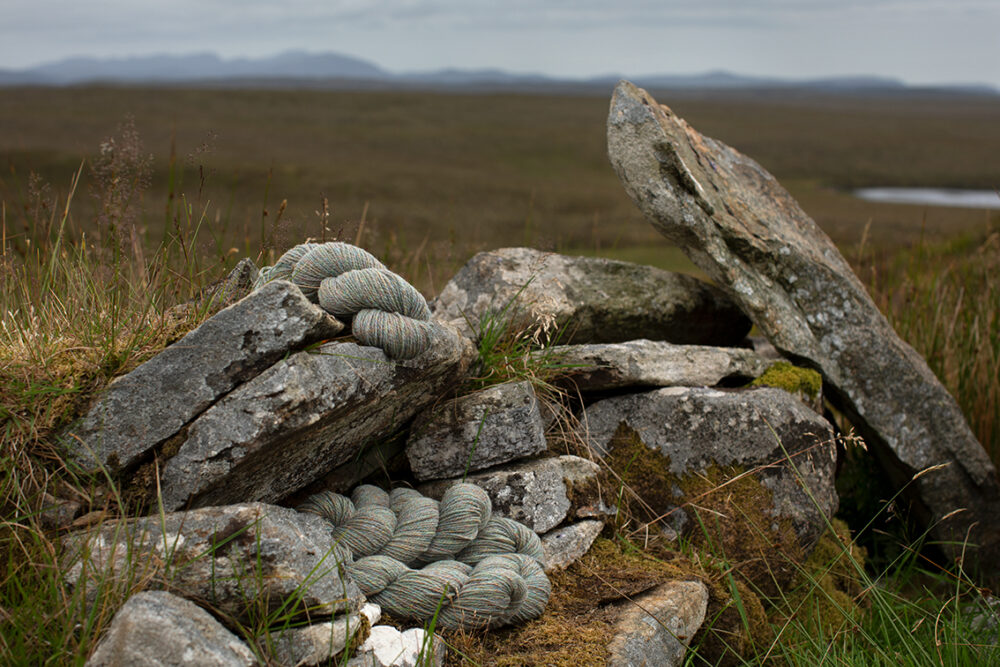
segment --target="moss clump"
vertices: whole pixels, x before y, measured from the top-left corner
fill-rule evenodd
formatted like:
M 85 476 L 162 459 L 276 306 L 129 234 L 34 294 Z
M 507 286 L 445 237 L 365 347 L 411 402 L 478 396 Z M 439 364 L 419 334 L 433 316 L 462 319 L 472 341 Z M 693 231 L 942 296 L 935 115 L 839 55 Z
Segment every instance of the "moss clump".
M 670 561 L 656 558 L 608 539 L 599 538 L 585 556 L 566 570 L 550 575 L 553 591 L 544 615 L 521 626 L 485 632 L 458 632 L 444 633 L 449 646 L 447 665 L 473 664 L 508 667 L 541 664 L 555 666 L 582 667 L 607 664 L 609 645 L 623 605 L 645 592 L 669 580 L 700 578 L 699 571 L 683 558 L 674 555 Z
M 730 564 L 751 587 L 771 597 L 795 575 L 797 565 L 805 556 L 790 518 L 774 517 L 773 493 L 762 484 L 761 473 L 749 474 L 739 466 L 711 465 L 704 470 L 681 476 L 671 473 L 669 458 L 648 447 L 634 430 L 622 424 L 611 441 L 606 461 L 623 482 L 620 518 L 626 516 L 641 522 L 669 522 L 677 531 L 682 531 L 695 547 Z M 620 525 L 621 530 L 635 530 L 635 526 Z
M 780 388 L 794 395 L 803 395 L 811 399 L 815 399 L 819 397 L 822 386 L 822 377 L 817 371 L 799 367 L 787 362 L 776 362 L 757 378 L 751 382 L 750 386 L 762 386 Z
M 862 613 L 863 586 L 858 571 L 864 567 L 867 552 L 853 542 L 847 524 L 836 518 L 832 523 L 831 529 L 825 532 L 804 564 L 800 575 L 771 615 L 772 623 L 779 626 L 795 623 L 810 635 L 832 636 L 850 622 L 859 619 Z

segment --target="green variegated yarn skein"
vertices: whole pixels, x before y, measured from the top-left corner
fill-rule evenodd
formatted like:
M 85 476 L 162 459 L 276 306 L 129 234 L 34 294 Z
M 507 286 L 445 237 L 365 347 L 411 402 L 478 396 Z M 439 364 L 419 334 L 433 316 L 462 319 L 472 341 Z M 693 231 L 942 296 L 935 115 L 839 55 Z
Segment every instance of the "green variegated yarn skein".
M 381 348 L 393 359 L 410 359 L 429 347 L 436 331 L 426 300 L 412 285 L 388 269 L 375 257 L 363 249 L 341 242 L 320 243 L 305 243 L 294 247 L 281 256 L 274 266 L 261 268 L 256 287 L 275 279 L 289 280 L 298 286 L 304 295 L 330 313 L 341 318 L 352 318 L 352 334 L 363 344 Z
M 396 615 L 423 621 L 438 613 L 438 623 L 447 628 L 491 627 L 528 620 L 541 614 L 552 590 L 542 568 L 543 554 L 537 534 L 516 521 L 492 515 L 489 498 L 480 487 L 464 483 L 451 486 L 439 502 L 408 489 L 395 489 L 390 495 L 374 486 L 359 486 L 350 499 L 328 492 L 312 496 L 298 509 L 323 516 L 333 524 L 333 536 L 357 558 L 347 569 L 366 595 Z

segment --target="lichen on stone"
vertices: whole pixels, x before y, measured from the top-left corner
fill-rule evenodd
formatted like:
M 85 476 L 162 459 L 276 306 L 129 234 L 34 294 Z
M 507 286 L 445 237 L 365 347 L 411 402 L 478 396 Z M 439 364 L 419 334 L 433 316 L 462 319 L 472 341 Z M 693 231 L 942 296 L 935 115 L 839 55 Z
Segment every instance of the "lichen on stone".
M 761 386 L 780 388 L 794 395 L 802 394 L 811 399 L 816 399 L 820 394 L 822 387 L 822 376 L 815 370 L 799 367 L 787 362 L 779 361 L 772 365 L 762 374 L 749 384 L 754 387 Z

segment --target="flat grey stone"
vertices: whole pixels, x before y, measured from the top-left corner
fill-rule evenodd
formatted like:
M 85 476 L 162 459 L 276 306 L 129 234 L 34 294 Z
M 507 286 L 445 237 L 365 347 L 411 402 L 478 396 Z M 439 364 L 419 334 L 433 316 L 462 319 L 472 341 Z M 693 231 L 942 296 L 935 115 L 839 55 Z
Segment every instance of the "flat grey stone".
M 488 492 L 494 514 L 515 520 L 539 533 L 547 532 L 561 523 L 581 505 L 590 509 L 598 490 L 599 465 L 576 456 L 563 456 L 532 460 L 502 466 L 467 476 L 464 481 L 481 487 Z M 419 492 L 439 500 L 449 488 L 463 479 L 457 478 L 426 483 L 418 487 Z
M 635 264 L 599 258 L 565 256 L 526 248 L 505 248 L 477 254 L 448 283 L 431 305 L 435 319 L 449 322 L 473 338 L 482 317 L 490 313 L 500 314 L 505 308 L 516 326 L 531 326 L 540 323 L 552 324 L 564 330 L 563 343 L 605 343 L 645 338 L 685 344 L 728 345 L 738 343 L 750 329 L 750 322 L 722 291 L 693 277 Z
M 540 353 L 566 368 L 560 374 L 581 391 L 594 391 L 626 387 L 713 386 L 727 379 L 749 380 L 758 376 L 772 363 L 749 349 L 695 345 L 677 345 L 666 342 L 641 339 L 622 343 L 558 346 L 554 346 Z
M 120 522 L 114 520 L 90 531 L 70 534 L 64 538 L 66 582 L 74 586 L 85 586 L 87 599 L 92 600 L 103 577 L 121 581 L 148 580 L 150 586 L 162 585 L 187 598 L 202 601 L 235 618 L 246 619 L 249 607 L 262 604 L 275 610 L 291 598 L 296 601 L 287 611 L 308 611 L 313 617 L 358 611 L 365 597 L 343 570 L 342 564 L 350 558 L 349 552 L 335 545 L 328 523 L 320 517 L 258 502 L 172 513 Z
M 328 343 L 315 352 L 295 353 L 229 394 L 192 423 L 177 453 L 164 465 L 161 480 L 162 503 L 168 510 L 254 500 L 272 502 L 283 498 L 353 459 L 360 451 L 402 429 L 406 423 L 458 383 L 470 364 L 473 352 L 469 341 L 443 325 L 433 345 L 414 359 L 393 362 L 379 349 L 346 342 Z
M 768 512 L 775 519 L 789 519 L 804 550 L 808 552 L 825 529 L 838 504 L 834 483 L 836 453 L 833 430 L 827 422 L 784 390 L 769 388 L 735 391 L 722 391 L 714 389 L 674 387 L 606 399 L 592 404 L 585 411 L 589 442 L 594 452 L 607 456 L 624 426 L 642 440 L 640 444 L 664 456 L 664 469 L 679 480 L 703 472 L 711 465 L 738 466 L 746 470 L 758 470 L 755 475 L 770 492 L 773 506 Z M 658 501 L 652 500 L 652 489 L 643 494 L 648 502 L 661 504 L 651 508 L 660 515 L 688 501 L 702 506 L 706 501 L 686 497 L 681 490 L 663 487 L 656 490 L 660 497 Z M 796 466 L 788 465 L 786 451 Z
M 186 665 L 196 665 L 208 667 L 249 667 L 259 664 L 248 646 L 207 612 L 191 602 L 165 591 L 146 591 L 133 594 L 115 615 L 106 633 L 87 662 L 87 667 L 180 667 Z
M 336 335 L 344 326 L 307 300 L 295 285 L 279 280 L 219 312 L 153 358 L 111 384 L 81 421 L 69 429 L 66 443 L 79 461 L 90 468 L 106 465 L 113 470 L 131 467 L 149 454 L 153 448 L 179 433 L 189 422 L 238 385 L 251 379 L 288 353 L 311 342 Z
M 504 383 L 439 404 L 434 410 L 417 418 L 412 427 L 406 448 L 412 471 L 417 480 L 441 479 L 463 475 L 467 471 L 475 471 L 543 452 L 546 448 L 543 424 L 534 390 L 528 381 Z
M 274 657 L 280 665 L 310 666 L 329 664 L 330 660 L 346 648 L 368 621 L 363 619 L 359 613 L 346 616 L 342 616 L 330 621 L 270 632 L 270 637 Z
M 564 569 L 576 561 L 586 553 L 600 534 L 604 525 L 603 521 L 592 519 L 588 519 L 552 530 L 541 536 L 542 547 L 545 555 L 545 572 L 551 572 Z
M 626 607 L 615 629 L 615 635 L 609 645 L 610 656 L 607 663 L 608 667 L 634 667 L 642 665 L 671 666 L 682 665 L 691 639 L 704 622 L 709 595 L 707 587 L 700 581 L 673 581 L 662 585 L 638 598 Z
M 780 352 L 823 373 L 826 398 L 850 419 L 883 464 L 897 489 L 902 491 L 949 557 L 965 557 L 967 569 L 1000 572 L 1000 487 L 995 466 L 969 428 L 955 400 L 939 382 L 920 355 L 898 337 L 831 241 L 766 170 L 749 158 L 718 141 L 703 136 L 644 91 L 623 80 L 614 91 L 608 122 L 609 156 L 629 195 L 652 223 L 733 297 Z

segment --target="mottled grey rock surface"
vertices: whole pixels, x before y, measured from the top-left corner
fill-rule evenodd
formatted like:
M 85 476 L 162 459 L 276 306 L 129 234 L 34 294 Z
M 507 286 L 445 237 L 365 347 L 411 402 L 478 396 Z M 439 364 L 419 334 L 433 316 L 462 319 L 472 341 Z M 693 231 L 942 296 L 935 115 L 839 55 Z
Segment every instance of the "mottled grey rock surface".
M 379 349 L 346 342 L 328 343 L 315 352 L 296 352 L 226 396 L 192 423 L 177 453 L 164 465 L 161 479 L 162 501 L 167 509 L 256 500 L 277 501 L 349 461 L 368 446 L 390 436 L 459 382 L 470 364 L 473 352 L 470 342 L 446 327 L 440 327 L 440 334 L 430 348 L 412 360 L 392 361 Z
M 491 500 L 493 513 L 519 522 L 539 533 L 547 532 L 561 523 L 583 505 L 588 511 L 599 502 L 598 465 L 580 457 L 564 455 L 501 466 L 484 472 L 466 476 L 464 481 L 475 484 L 486 490 Z M 457 478 L 426 483 L 418 487 L 419 492 L 439 500 L 449 487 L 464 480 Z
M 670 666 L 683 664 L 690 641 L 704 621 L 709 596 L 707 587 L 700 581 L 673 581 L 662 585 L 636 599 L 633 604 L 629 603 L 615 628 L 615 634 L 609 646 L 610 656 L 607 663 L 608 667 Z
M 956 403 L 922 358 L 897 336 L 832 242 L 764 168 L 731 148 L 697 132 L 665 106 L 660 105 L 646 92 L 623 80 L 612 98 L 608 123 L 609 157 L 627 192 L 655 227 L 729 292 L 778 350 L 798 363 L 804 362 L 822 372 L 827 398 L 852 421 L 925 522 L 949 555 L 971 557 L 987 570 L 1000 572 L 1000 489 L 996 469 L 972 433 Z M 934 466 L 942 466 L 912 482 L 914 474 Z
M 708 501 L 694 499 L 681 491 L 682 481 L 713 466 L 737 466 L 746 470 L 759 470 L 756 474 L 770 494 L 772 507 L 766 511 L 775 519 L 790 520 L 800 543 L 808 551 L 820 536 L 839 504 L 834 485 L 836 453 L 830 424 L 783 390 L 769 388 L 735 391 L 676 387 L 606 399 L 590 405 L 585 411 L 589 442 L 595 452 L 607 456 L 620 447 L 641 445 L 663 456 L 665 475 L 674 476 L 675 480 L 662 479 L 662 488 L 646 488 L 642 494 L 658 514 L 692 501 L 704 506 Z M 635 443 L 630 437 L 633 433 L 642 443 Z M 639 458 L 633 451 L 626 458 Z M 796 469 L 786 463 L 790 457 Z
M 187 665 L 197 665 L 207 667 L 249 667 L 259 664 L 248 646 L 207 612 L 191 602 L 165 591 L 144 591 L 131 596 L 116 614 L 104 636 L 87 662 L 87 667 L 179 667 Z
M 70 428 L 67 445 L 79 461 L 90 467 L 105 465 L 113 469 L 126 468 L 138 462 L 156 446 L 176 434 L 193 419 L 239 384 L 252 378 L 289 352 L 311 342 L 336 335 L 344 326 L 309 302 L 293 284 L 285 282 L 275 282 L 237 303 L 222 310 L 144 364 L 112 383 L 82 420 Z
M 518 325 L 554 324 L 565 329 L 562 342 L 589 343 L 617 342 L 645 338 L 684 344 L 727 345 L 739 342 L 750 329 L 750 322 L 722 291 L 693 277 L 630 263 L 598 258 L 564 256 L 526 248 L 506 248 L 477 254 L 448 283 L 431 305 L 436 319 L 451 322 L 468 335 L 475 335 L 467 323 L 477 326 L 486 313 L 498 313 L 516 298 L 508 313 Z
M 589 519 L 555 529 L 541 536 L 541 541 L 545 559 L 545 572 L 551 572 L 566 568 L 585 554 L 590 548 L 603 529 L 604 524 L 601 520 Z
M 543 452 L 546 448 L 544 429 L 535 392 L 528 381 L 504 383 L 442 403 L 426 414 L 418 417 L 411 428 L 406 450 L 413 474 L 419 480 L 449 478 Z
M 274 657 L 279 665 L 310 667 L 330 664 L 330 660 L 348 646 L 349 640 L 353 645 L 358 632 L 367 626 L 367 619 L 363 621 L 361 614 L 351 614 L 329 621 L 274 631 L 269 634 Z
M 187 598 L 198 600 L 237 618 L 246 618 L 248 607 L 262 605 L 275 610 L 294 596 L 298 606 L 288 607 L 289 612 L 308 609 L 313 617 L 358 610 L 365 598 L 340 567 L 350 554 L 334 543 L 328 523 L 320 517 L 262 503 L 251 503 L 166 514 L 162 520 L 156 516 L 131 520 L 124 523 L 109 522 L 95 530 L 72 534 L 64 538 L 66 579 L 71 586 L 86 586 L 89 599 L 105 574 L 119 580 L 145 579 L 152 585 L 168 586 L 172 591 Z
M 571 381 L 581 391 L 593 391 L 625 387 L 713 386 L 724 380 L 748 380 L 757 377 L 772 363 L 749 349 L 695 345 L 677 345 L 666 342 L 641 339 L 622 343 L 558 346 L 554 346 L 540 353 L 564 366 L 563 377 Z

